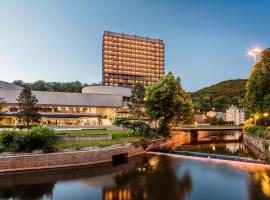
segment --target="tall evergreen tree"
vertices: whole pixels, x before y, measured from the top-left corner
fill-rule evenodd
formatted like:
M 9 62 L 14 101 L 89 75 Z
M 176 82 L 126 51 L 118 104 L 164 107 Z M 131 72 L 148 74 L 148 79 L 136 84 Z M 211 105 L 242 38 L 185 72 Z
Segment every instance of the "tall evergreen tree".
M 31 90 L 29 87 L 25 87 L 21 92 L 17 100 L 18 104 L 18 110 L 19 108 L 18 116 L 21 122 L 27 126 L 28 129 L 30 125 L 37 123 L 40 121 L 40 115 L 38 112 L 38 107 L 36 107 L 36 105 L 38 102 L 38 100 L 35 95 L 33 95 Z
M 143 84 L 141 83 L 136 83 L 133 89 L 132 90 L 132 94 L 130 98 L 130 102 L 128 105 L 130 112 L 133 117 L 133 118 L 141 120 L 140 119 L 144 116 L 145 104 L 145 92 L 146 90 Z
M 244 102 L 245 108 L 247 112 L 247 114 L 252 116 L 253 115 L 257 113 L 261 113 L 266 112 L 270 110 L 269 106 L 270 92 L 270 48 L 264 50 L 261 54 L 261 59 L 254 65 L 246 86 L 247 89 Z

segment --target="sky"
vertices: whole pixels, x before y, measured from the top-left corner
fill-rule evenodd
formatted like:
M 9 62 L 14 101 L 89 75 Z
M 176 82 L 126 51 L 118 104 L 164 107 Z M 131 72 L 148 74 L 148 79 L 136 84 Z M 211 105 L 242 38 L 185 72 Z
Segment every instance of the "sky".
M 54 81 L 73 81 L 78 80 L 84 83 L 97 83 L 102 81 L 102 38 L 104 30 L 163 39 L 165 46 L 165 66 L 166 72 L 170 71 L 181 78 L 183 87 L 188 91 L 195 91 L 201 88 L 229 79 L 248 78 L 253 63 L 252 58 L 247 56 L 247 50 L 257 45 L 263 48 L 270 47 L 270 0 L 265 0 L 0 0 L 0 80 L 11 82 L 20 79 L 26 82 L 32 82 L 37 80 Z

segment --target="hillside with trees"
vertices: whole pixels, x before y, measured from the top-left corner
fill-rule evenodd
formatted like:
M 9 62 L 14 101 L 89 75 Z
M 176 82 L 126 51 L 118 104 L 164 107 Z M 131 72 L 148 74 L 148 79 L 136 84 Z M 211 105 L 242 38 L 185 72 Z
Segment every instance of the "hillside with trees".
M 247 80 L 245 79 L 237 79 L 235 80 L 229 80 L 218 83 L 209 87 L 204 88 L 197 91 L 191 94 L 194 105 L 194 107 L 196 111 L 200 110 L 202 112 L 206 112 L 212 110 L 220 111 L 223 112 L 231 105 L 241 106 L 244 97 L 246 92 L 246 84 Z

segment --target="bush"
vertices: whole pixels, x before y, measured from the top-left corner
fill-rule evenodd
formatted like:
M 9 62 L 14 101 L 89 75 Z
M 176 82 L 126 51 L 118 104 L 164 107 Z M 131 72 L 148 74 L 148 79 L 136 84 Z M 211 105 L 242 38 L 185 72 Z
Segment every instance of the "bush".
M 263 126 L 256 125 L 250 124 L 246 124 L 244 127 L 244 131 L 248 132 L 249 133 L 257 136 L 263 138 L 267 139 L 268 135 L 267 134 L 266 128 Z
M 21 147 L 21 146 L 25 146 L 23 144 L 23 140 L 24 136 L 23 132 L 19 131 L 16 131 L 15 129 L 13 130 L 6 130 L 2 131 L 1 135 L 0 136 L 0 140 L 3 152 L 4 151 L 10 151 L 14 152 L 16 151 L 20 151 Z
M 132 121 L 125 119 L 117 119 L 114 124 L 117 126 L 121 126 L 125 129 L 128 129 L 133 131 L 133 134 L 137 134 L 141 136 L 150 137 L 152 137 L 156 135 L 156 130 L 150 127 L 150 125 L 142 121 Z
M 51 152 L 54 150 L 53 147 L 53 143 L 55 142 L 55 138 L 54 131 L 44 127 L 39 126 L 41 127 L 35 127 L 31 129 L 28 131 L 24 131 L 8 130 L 4 130 L 0 135 L 0 139 L 1 145 L 4 151 L 20 152 L 21 151 L 26 152 L 30 152 L 37 149 L 41 149 L 45 152 Z

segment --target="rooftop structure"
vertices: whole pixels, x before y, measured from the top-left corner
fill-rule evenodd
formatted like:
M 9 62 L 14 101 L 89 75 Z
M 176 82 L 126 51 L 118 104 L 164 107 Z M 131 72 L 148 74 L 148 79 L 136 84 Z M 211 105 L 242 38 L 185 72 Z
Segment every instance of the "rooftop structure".
M 0 89 L 11 90 L 19 90 L 23 88 L 14 84 L 3 81 L 0 81 Z

